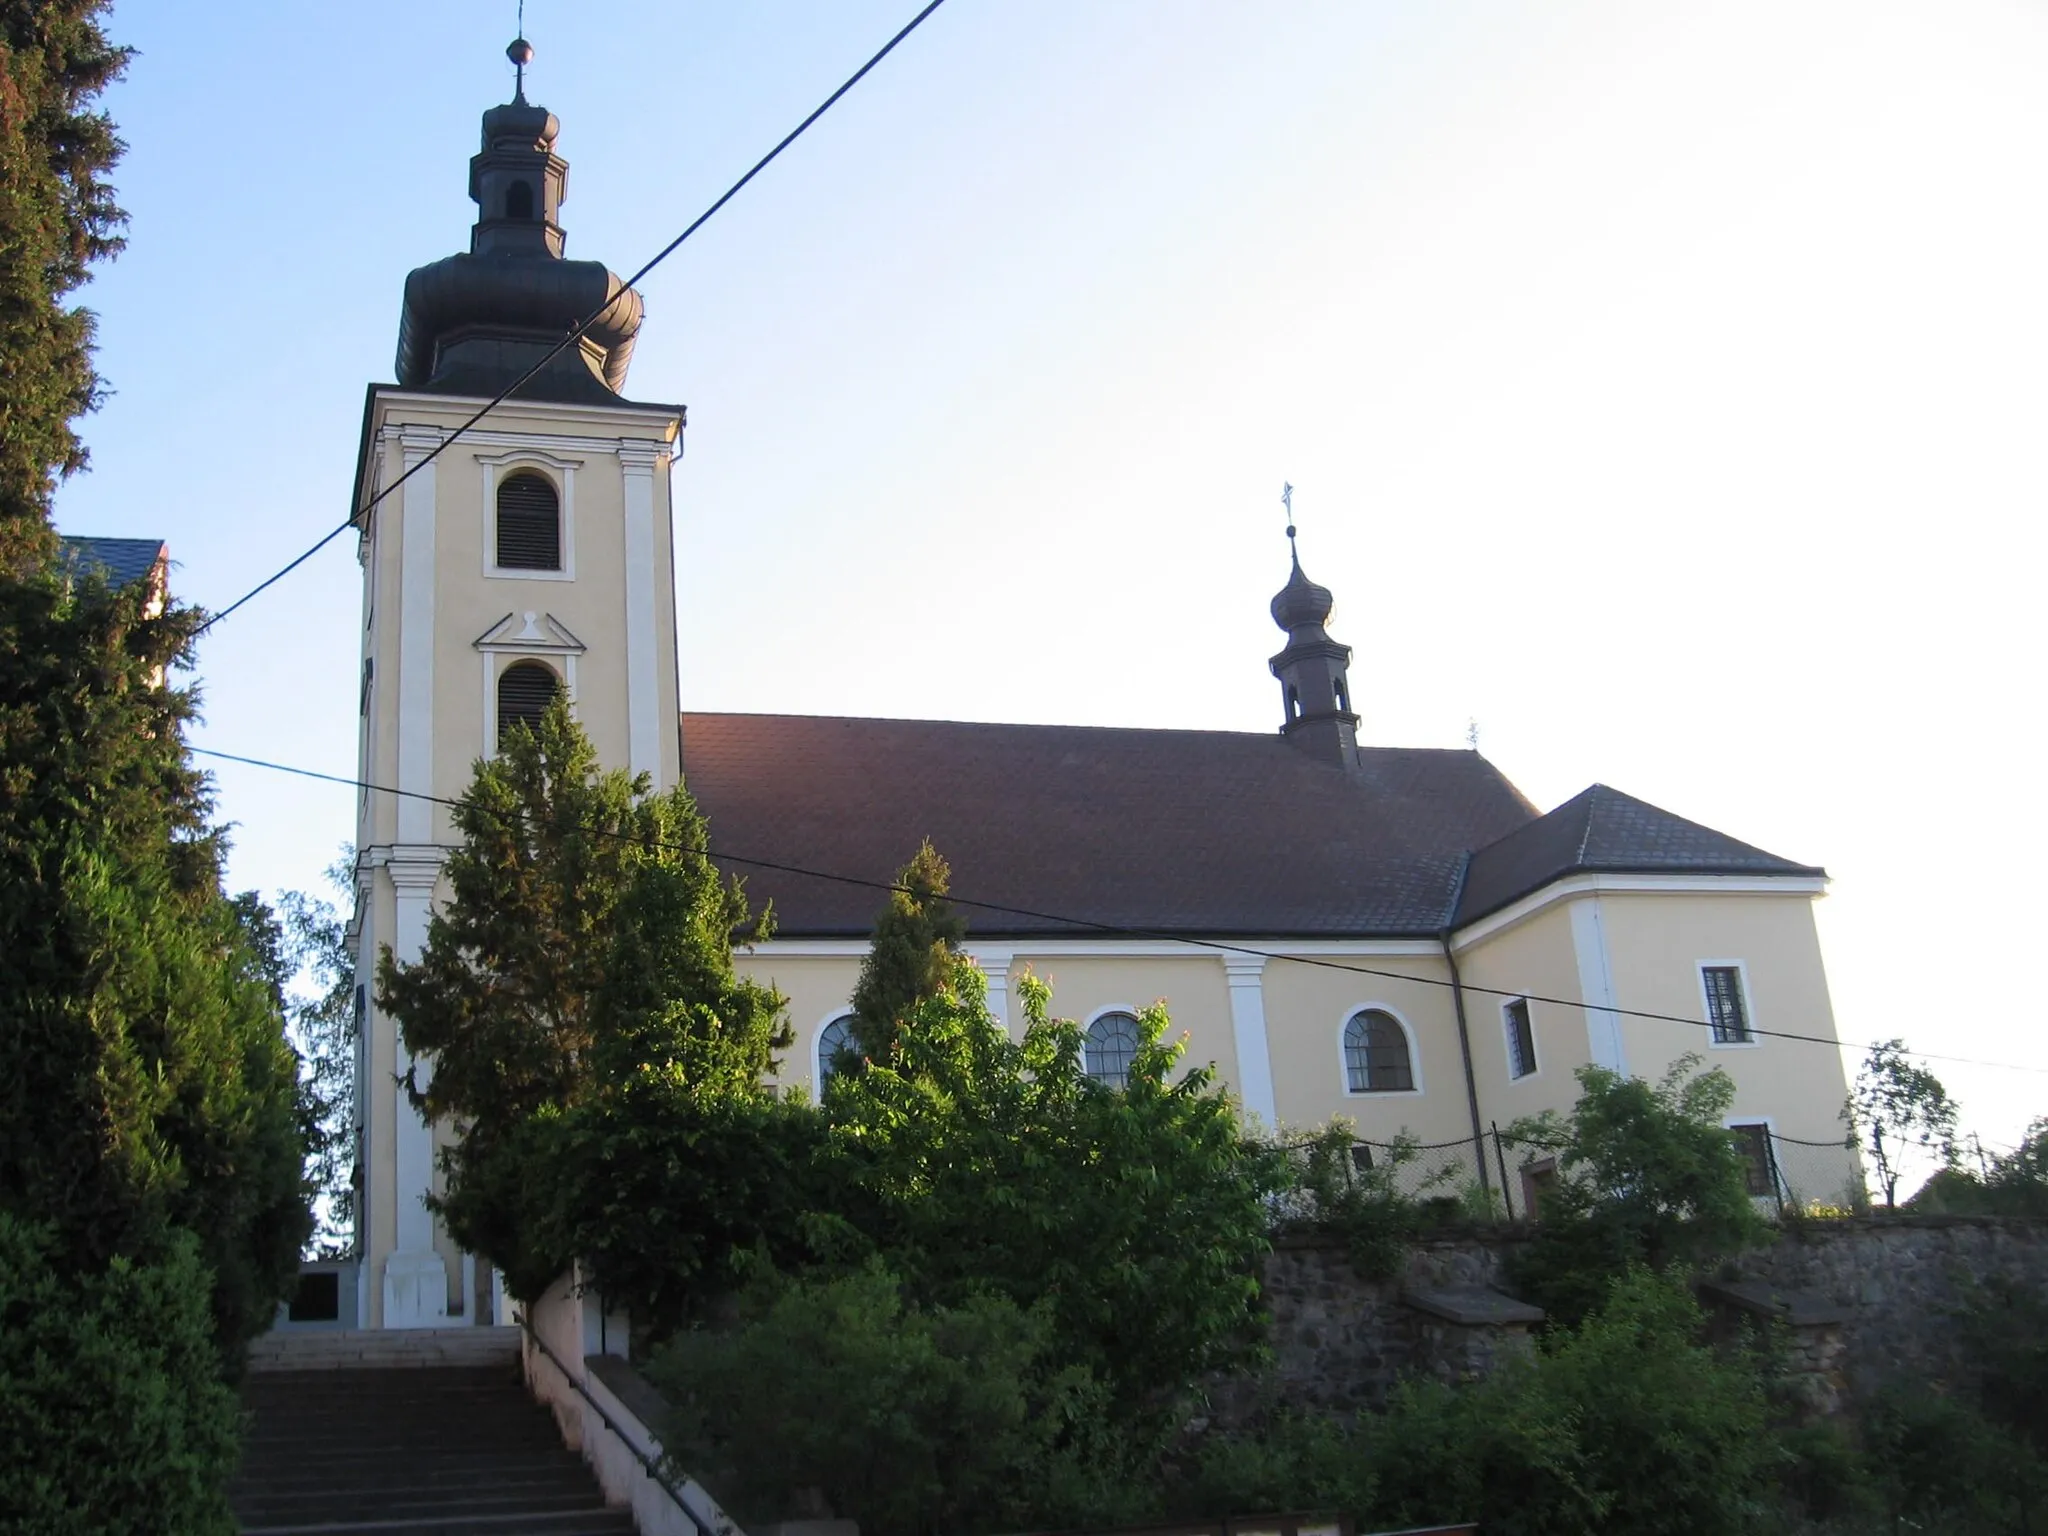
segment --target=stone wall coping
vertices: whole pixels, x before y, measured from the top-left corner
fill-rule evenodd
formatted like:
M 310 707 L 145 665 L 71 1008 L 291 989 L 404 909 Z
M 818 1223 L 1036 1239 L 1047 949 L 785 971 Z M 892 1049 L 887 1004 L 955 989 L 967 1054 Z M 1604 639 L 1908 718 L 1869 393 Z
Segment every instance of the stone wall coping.
M 1794 1327 L 1809 1327 L 1841 1324 L 1848 1317 L 1848 1309 L 1810 1292 L 1782 1289 L 1764 1281 L 1710 1281 L 1701 1282 L 1699 1289 L 1704 1295 L 1750 1313 L 1783 1321 Z
M 1403 1290 L 1402 1300 L 1411 1307 L 1450 1322 L 1467 1326 L 1524 1326 L 1542 1323 L 1546 1315 L 1542 1309 L 1517 1300 L 1489 1287 L 1414 1287 Z
M 2035 1234 L 2048 1233 L 2048 1217 L 2004 1215 L 1940 1213 L 1900 1210 L 1841 1217 L 1814 1217 L 1791 1219 L 1776 1224 L 1780 1233 L 1806 1238 L 1845 1232 L 1862 1233 L 1898 1229 L 1943 1229 L 1966 1228 L 2014 1231 Z

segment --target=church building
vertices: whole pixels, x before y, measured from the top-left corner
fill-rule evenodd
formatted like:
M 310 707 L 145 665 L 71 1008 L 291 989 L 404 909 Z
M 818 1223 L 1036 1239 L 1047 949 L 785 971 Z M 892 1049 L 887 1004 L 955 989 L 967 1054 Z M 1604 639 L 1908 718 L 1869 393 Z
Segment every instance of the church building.
M 1275 729 L 1262 732 L 1095 728 L 684 711 L 678 688 L 673 570 L 679 533 L 672 492 L 685 411 L 626 393 L 642 301 L 601 263 L 566 257 L 557 120 L 521 90 L 485 114 L 467 185 L 478 211 L 469 249 L 413 271 L 405 282 L 394 383 L 369 388 L 353 504 L 398 487 L 358 522 L 363 585 L 359 778 L 400 791 L 361 793 L 355 915 L 363 1120 L 357 1325 L 400 1328 L 505 1320 L 487 1265 L 459 1251 L 423 1203 L 447 1129 L 425 1126 L 395 1083 L 412 1063 L 369 983 L 383 948 L 409 960 L 422 949 L 453 833 L 444 800 L 459 797 L 504 733 L 565 691 L 603 761 L 691 791 L 749 887 L 777 913 L 777 936 L 741 954 L 740 967 L 784 992 L 797 1038 L 782 1079 L 814 1091 L 849 1038 L 849 999 L 882 891 L 785 868 L 886 883 L 926 837 L 947 857 L 995 1012 L 1015 1028 L 1014 981 L 1028 970 L 1053 984 L 1055 1012 L 1085 1025 L 1087 1070 L 1116 1084 L 1131 1060 L 1136 1012 L 1163 999 L 1192 1064 L 1213 1063 L 1251 1122 L 1295 1129 L 1346 1116 L 1364 1141 L 1477 1142 L 1492 1125 L 1572 1102 L 1584 1063 L 1655 1079 L 1688 1051 L 1729 1072 L 1762 1197 L 1775 1192 L 1771 1136 L 1836 1139 L 1845 1086 L 1813 911 L 1826 875 L 1598 784 L 1542 814 L 1478 752 L 1374 744 L 1347 672 L 1351 650 L 1330 632 L 1335 600 L 1293 559 L 1270 606 L 1277 629 Z M 456 429 L 600 307 L 598 322 L 474 428 Z M 1827 1186 L 1799 1193 L 1833 1196 L 1858 1175 L 1842 1150 Z M 1494 1155 L 1481 1180 L 1523 1176 Z

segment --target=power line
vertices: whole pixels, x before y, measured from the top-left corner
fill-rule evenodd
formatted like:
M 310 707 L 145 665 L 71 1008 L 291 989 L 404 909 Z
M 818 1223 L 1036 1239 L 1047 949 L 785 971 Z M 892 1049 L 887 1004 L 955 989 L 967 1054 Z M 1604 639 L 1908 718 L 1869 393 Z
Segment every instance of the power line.
M 302 553 L 220 611 L 208 617 L 195 633 L 195 640 L 310 559 L 342 533 L 359 524 L 371 511 L 517 392 L 585 334 L 617 300 L 613 292 L 581 320 L 521 376 L 476 411 L 431 450 Z M 932 0 L 841 85 L 670 242 L 625 280 L 618 292 L 630 290 L 668 258 L 940 7 L 944 0 Z
M 1706 1020 L 1440 979 L 1311 956 L 1276 953 L 1250 945 L 1143 929 L 948 893 L 945 899 L 955 905 L 1082 929 L 1104 936 L 1167 942 L 1445 989 L 1460 988 L 1466 992 L 1704 1029 L 1712 1027 Z M 694 847 L 587 826 L 586 832 L 639 846 L 708 857 L 721 862 L 894 893 L 910 894 L 909 888 L 892 881 L 843 874 L 739 854 L 712 846 Z M 195 754 L 352 788 L 379 792 L 455 808 L 463 801 L 192 745 Z M 1873 1052 L 1883 1046 L 1795 1032 L 1750 1027 L 1749 1035 Z M 1923 1059 L 2013 1071 L 2048 1072 L 2048 1068 L 1916 1051 Z

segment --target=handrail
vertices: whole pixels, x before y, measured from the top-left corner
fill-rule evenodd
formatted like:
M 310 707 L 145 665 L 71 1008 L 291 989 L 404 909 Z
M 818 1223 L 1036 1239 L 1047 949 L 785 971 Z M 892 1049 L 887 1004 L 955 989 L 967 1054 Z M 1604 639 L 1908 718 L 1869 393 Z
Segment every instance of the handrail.
M 700 1536 L 719 1536 L 693 1509 L 656 1461 L 645 1454 L 606 1408 L 591 1395 L 581 1381 L 539 1335 L 522 1305 L 515 1314 L 524 1332 L 563 1376 L 568 1383 L 597 1413 L 605 1425 L 625 1446 L 647 1474 L 685 1515 Z

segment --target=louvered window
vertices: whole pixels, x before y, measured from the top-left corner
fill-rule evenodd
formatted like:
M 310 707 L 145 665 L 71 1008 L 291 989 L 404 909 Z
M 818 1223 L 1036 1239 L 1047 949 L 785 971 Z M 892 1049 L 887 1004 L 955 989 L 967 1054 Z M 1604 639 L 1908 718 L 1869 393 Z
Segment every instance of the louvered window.
M 532 661 L 520 661 L 506 668 L 499 678 L 497 688 L 498 739 L 501 748 L 512 730 L 522 725 L 531 730 L 537 729 L 540 719 L 557 692 L 559 684 L 555 674 L 543 664 Z
M 1713 1043 L 1721 1045 L 1750 1043 L 1753 1038 L 1747 1016 L 1740 969 L 1736 966 L 1702 966 L 1702 979 Z
M 506 200 L 506 217 L 511 220 L 530 221 L 534 218 L 534 197 L 532 185 L 525 180 L 516 180 L 508 186 Z
M 1519 1079 L 1533 1074 L 1537 1067 L 1530 1007 L 1527 999 L 1517 998 L 1502 1005 L 1510 1078 Z
M 1100 1016 L 1089 1025 L 1084 1038 L 1084 1069 L 1088 1076 L 1111 1087 L 1121 1089 L 1128 1085 L 1129 1074 L 1139 1047 L 1140 1037 L 1138 1022 L 1131 1014 L 1111 1011 Z
M 524 470 L 501 481 L 497 493 L 497 566 L 508 569 L 561 570 L 561 526 L 559 499 L 552 483 L 539 474 Z
M 1369 1009 L 1354 1015 L 1346 1025 L 1343 1039 L 1348 1088 L 1353 1092 L 1414 1092 L 1413 1066 L 1406 1033 L 1398 1021 L 1384 1011 Z

